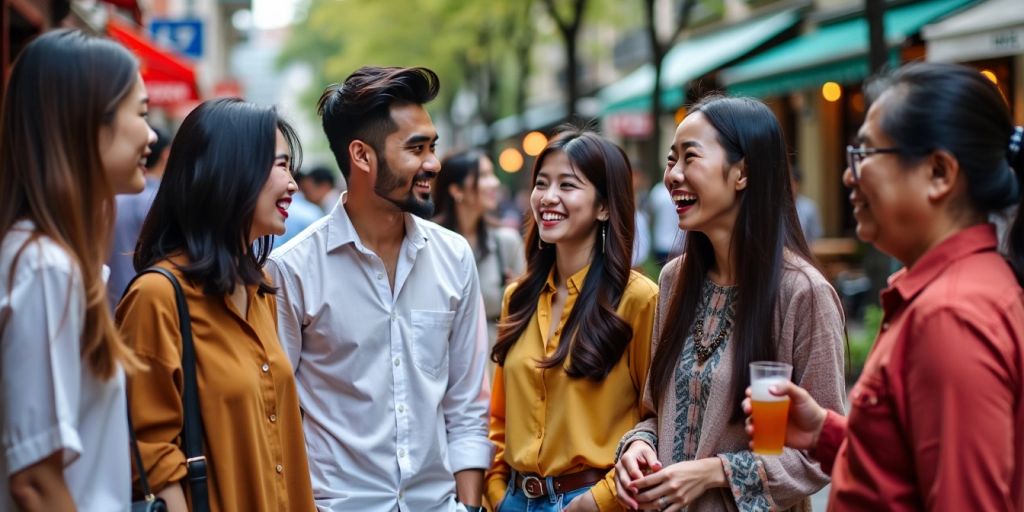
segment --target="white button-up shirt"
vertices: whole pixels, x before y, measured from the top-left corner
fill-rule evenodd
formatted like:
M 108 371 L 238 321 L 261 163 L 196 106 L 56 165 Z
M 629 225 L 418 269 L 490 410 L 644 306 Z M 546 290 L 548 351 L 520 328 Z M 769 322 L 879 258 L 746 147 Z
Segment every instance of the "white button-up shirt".
M 314 493 L 320 511 L 451 511 L 463 509 L 455 501 L 454 472 L 489 466 L 492 450 L 487 434 L 489 391 L 484 382 L 487 340 L 474 256 L 465 239 L 433 223 L 405 214 L 406 233 L 398 257 L 393 292 L 382 259 L 362 244 L 342 204 L 274 252 L 266 267 L 278 289 L 279 335 L 296 372 Z
M 131 499 L 131 473 L 124 375 L 120 368 L 110 380 L 97 377 L 81 358 L 81 343 L 86 307 L 86 297 L 77 262 L 66 250 L 45 236 L 24 244 L 35 228 L 31 221 L 21 220 L 4 236 L 0 248 L 0 511 L 17 510 L 9 490 L 9 477 L 57 452 L 62 454 L 64 480 L 78 511 L 87 512 L 128 511 Z

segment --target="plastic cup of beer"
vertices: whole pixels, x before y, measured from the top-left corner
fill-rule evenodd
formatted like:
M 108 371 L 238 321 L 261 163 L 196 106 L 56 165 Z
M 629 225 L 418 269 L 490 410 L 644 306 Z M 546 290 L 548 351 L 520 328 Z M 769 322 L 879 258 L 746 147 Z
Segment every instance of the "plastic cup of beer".
M 752 416 L 754 427 L 753 444 L 755 453 L 766 455 L 778 455 L 782 453 L 786 434 L 788 411 L 790 403 L 788 396 L 775 396 L 768 390 L 772 385 L 784 383 L 791 379 L 792 366 L 786 363 L 762 361 L 750 363 L 752 398 L 751 396 Z

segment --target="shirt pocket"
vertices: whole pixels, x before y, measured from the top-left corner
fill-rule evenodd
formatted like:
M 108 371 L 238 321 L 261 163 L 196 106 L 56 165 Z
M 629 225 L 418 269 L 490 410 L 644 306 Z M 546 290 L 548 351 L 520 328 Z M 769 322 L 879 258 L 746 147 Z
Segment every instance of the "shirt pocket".
M 433 377 L 438 377 L 448 367 L 448 356 L 449 340 L 455 313 L 451 311 L 439 311 L 411 310 L 412 339 L 412 354 L 414 362 L 417 368 Z

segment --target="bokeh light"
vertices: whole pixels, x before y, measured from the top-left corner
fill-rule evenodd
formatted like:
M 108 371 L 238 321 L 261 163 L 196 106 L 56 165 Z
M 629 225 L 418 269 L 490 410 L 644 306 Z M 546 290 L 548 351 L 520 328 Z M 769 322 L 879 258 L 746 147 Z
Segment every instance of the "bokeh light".
M 499 156 L 499 165 L 505 172 L 512 173 L 520 171 L 524 163 L 524 159 L 521 153 L 515 148 L 510 147 L 502 151 Z

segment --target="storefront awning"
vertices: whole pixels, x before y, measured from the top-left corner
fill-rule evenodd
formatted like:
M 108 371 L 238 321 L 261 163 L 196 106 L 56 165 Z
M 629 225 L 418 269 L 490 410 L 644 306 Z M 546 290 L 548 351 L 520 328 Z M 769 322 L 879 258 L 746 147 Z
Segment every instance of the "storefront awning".
M 197 101 L 199 97 L 194 69 L 185 60 L 158 46 L 131 26 L 113 17 L 107 23 L 107 31 L 111 38 L 121 43 L 139 58 L 141 73 L 148 92 L 150 105 L 168 107 L 187 102 Z
M 691 80 L 700 77 L 750 52 L 796 24 L 800 19 L 798 9 L 790 9 L 752 21 L 731 26 L 709 34 L 680 42 L 669 51 L 663 63 L 661 104 L 674 109 L 683 103 L 684 86 Z M 606 87 L 598 94 L 602 115 L 622 111 L 644 111 L 650 109 L 650 96 L 653 88 L 655 71 L 653 65 L 646 64 L 622 79 Z
M 932 25 L 925 26 L 921 31 L 927 45 L 927 60 L 941 62 L 959 62 L 1002 57 L 1024 53 L 1024 3 L 1020 0 L 989 0 Z
M 862 17 L 824 26 L 749 59 L 722 72 L 722 79 L 731 94 L 767 97 L 820 86 L 823 82 L 832 81 L 844 84 L 859 82 L 868 76 L 868 25 L 866 19 Z M 885 39 L 890 48 L 890 62 L 899 64 L 899 46 L 910 36 L 920 31 L 922 26 L 969 4 L 976 0 L 927 0 L 914 4 L 889 9 L 884 13 Z

